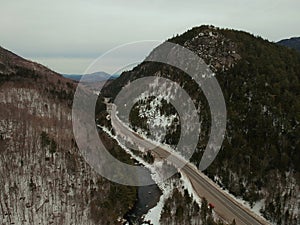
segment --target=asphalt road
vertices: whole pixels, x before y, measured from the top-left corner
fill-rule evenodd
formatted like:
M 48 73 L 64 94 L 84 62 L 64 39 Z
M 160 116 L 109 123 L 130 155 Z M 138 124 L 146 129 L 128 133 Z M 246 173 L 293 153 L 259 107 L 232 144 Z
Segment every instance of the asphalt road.
M 180 170 L 190 181 L 193 187 L 196 194 L 200 197 L 205 197 L 210 204 L 211 202 L 214 206 L 214 210 L 217 214 L 221 218 L 231 224 L 234 218 L 237 225 L 262 225 L 270 224 L 262 218 L 241 204 L 206 177 L 202 172 L 198 170 L 190 163 L 185 161 L 177 156 L 173 155 L 173 157 L 169 157 L 173 165 L 177 166 L 185 164 Z M 137 134 L 128 129 L 118 118 L 116 114 L 116 109 L 114 105 L 112 105 L 111 112 L 111 117 L 112 125 L 116 131 L 118 133 L 129 138 L 137 145 L 146 149 L 151 149 L 155 156 L 165 159 L 172 154 L 168 150 L 161 147 L 157 147 L 149 141 L 142 138 Z

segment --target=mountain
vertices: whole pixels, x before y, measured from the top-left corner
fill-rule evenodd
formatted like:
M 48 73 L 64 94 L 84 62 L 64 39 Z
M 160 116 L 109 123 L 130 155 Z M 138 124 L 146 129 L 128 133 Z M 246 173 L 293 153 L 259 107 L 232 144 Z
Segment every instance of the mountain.
M 84 81 L 85 82 L 99 82 L 106 81 L 110 79 L 114 79 L 118 77 L 118 75 L 115 75 L 111 76 L 110 74 L 103 72 L 97 72 L 95 73 L 89 74 L 85 74 Z M 80 81 L 83 76 L 84 75 L 74 74 L 63 74 L 64 77 L 77 81 Z
M 300 37 L 292 37 L 294 38 L 286 39 L 282 40 L 278 42 L 278 44 L 284 46 L 297 50 L 299 53 L 300 51 Z
M 0 179 L 0 224 L 80 224 L 84 225 L 93 224 L 122 224 L 122 218 L 133 205 L 136 199 L 136 188 L 123 186 L 110 182 L 99 175 L 87 164 L 81 155 L 77 146 L 73 135 L 71 109 L 76 83 L 62 76 L 39 64 L 26 60 L 7 50 L 0 47 Z M 111 151 L 119 153 L 125 162 L 133 162 L 127 155 L 123 153 L 116 143 L 102 132 L 99 136 Z
M 168 40 L 168 41 L 185 47 L 197 54 L 209 65 L 220 85 L 224 95 L 227 109 L 227 128 L 224 142 L 220 151 L 212 165 L 204 172 L 216 183 L 237 197 L 242 198 L 252 206 L 256 206 L 266 219 L 276 224 L 286 224 L 295 225 L 300 223 L 299 213 L 300 157 L 300 95 L 300 55 L 294 51 L 245 32 L 226 29 L 221 29 L 210 26 L 199 26 Z M 131 71 L 122 73 L 120 77 L 111 82 L 103 91 L 103 95 L 114 99 L 118 92 L 129 83 L 139 78 L 150 76 L 164 77 L 178 83 L 189 94 L 200 114 L 201 132 L 197 148 L 191 159 L 194 164 L 198 166 L 208 141 L 211 122 L 208 102 L 197 84 L 182 71 L 176 68 L 156 62 L 143 62 Z M 168 103 L 168 99 L 154 97 L 139 100 L 131 110 L 130 119 L 132 128 L 148 135 L 151 128 L 149 124 L 153 119 L 167 121 L 158 125 L 167 132 L 163 139 L 164 143 L 174 146 L 178 143 L 180 134 L 180 119 L 174 107 Z M 173 95 L 174 91 L 169 88 L 165 88 L 165 96 Z M 162 136 L 160 132 L 151 136 L 159 142 Z M 172 210 L 168 209 L 166 215 L 171 216 L 170 212 L 184 209 L 176 207 Z M 149 90 L 154 87 L 160 88 L 160 84 L 149 83 Z
M 82 75 L 74 74 L 63 74 L 61 75 L 67 78 L 75 81 L 79 81 L 81 79 Z

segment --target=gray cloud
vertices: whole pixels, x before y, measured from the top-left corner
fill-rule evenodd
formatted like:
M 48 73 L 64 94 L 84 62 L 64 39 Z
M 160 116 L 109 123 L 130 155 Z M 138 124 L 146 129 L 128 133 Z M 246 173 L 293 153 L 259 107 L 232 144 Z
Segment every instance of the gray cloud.
M 189 28 L 203 24 L 212 24 L 218 26 L 245 30 L 264 37 L 274 41 L 291 36 L 300 35 L 299 21 L 300 17 L 298 11 L 300 4 L 299 0 L 226 0 L 222 1 L 212 0 L 208 1 L 194 0 L 187 1 L 177 0 L 114 0 L 110 1 L 96 0 L 51 0 L 31 0 L 21 1 L 13 0 L 9 1 L 0 0 L 1 9 L 0 22 L 1 33 L 0 38 L 0 45 L 26 57 L 41 60 L 48 61 L 50 67 L 61 72 L 79 72 L 83 70 L 78 69 L 78 65 L 95 58 L 111 48 L 124 43 L 140 40 L 164 40 L 178 33 L 182 33 Z M 62 59 L 66 60 L 70 63 L 62 63 Z M 73 63 L 72 58 L 76 58 Z

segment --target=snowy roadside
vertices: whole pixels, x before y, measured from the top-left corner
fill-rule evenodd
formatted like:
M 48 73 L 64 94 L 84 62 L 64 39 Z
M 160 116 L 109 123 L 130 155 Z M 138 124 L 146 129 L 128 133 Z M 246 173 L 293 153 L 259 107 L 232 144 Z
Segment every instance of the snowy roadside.
M 160 178 L 156 172 L 156 171 L 160 166 L 161 168 L 161 163 L 157 162 L 152 165 L 151 165 L 145 161 L 140 157 L 137 156 L 129 149 L 120 142 L 117 137 L 112 134 L 106 127 L 98 126 L 100 128 L 111 137 L 115 140 L 116 140 L 119 146 L 124 149 L 126 153 L 127 153 L 134 159 L 139 163 L 143 165 L 145 168 L 149 169 L 151 173 L 151 177 L 158 186 L 159 188 L 162 192 L 162 194 L 159 201 L 156 206 L 150 209 L 149 209 L 148 213 L 144 215 L 144 221 L 147 221 L 148 223 L 144 222 L 143 224 L 149 224 L 149 222 L 154 225 L 160 225 L 159 221 L 162 210 L 166 199 L 169 198 L 172 193 L 174 187 L 172 183 L 173 182 L 162 182 L 161 176 Z
M 251 209 L 250 203 L 234 196 L 234 195 L 230 194 L 228 190 L 225 189 L 225 190 L 212 180 L 203 173 L 199 173 L 204 179 L 221 192 L 225 195 L 227 195 L 229 199 L 230 198 L 235 200 L 235 202 L 242 206 L 248 211 L 250 211 L 255 214 L 255 217 L 266 222 L 270 223 L 270 221 L 267 221 L 263 216 L 260 211 L 260 209 L 264 206 L 264 202 L 262 201 L 256 202 L 252 208 Z M 148 138 L 143 132 L 139 132 L 138 135 L 152 144 L 156 146 L 159 146 L 164 149 L 171 153 L 181 160 L 186 161 L 188 162 L 189 160 L 166 144 L 162 144 L 156 141 L 148 139 Z M 180 174 L 182 175 L 182 179 L 184 186 L 188 189 L 189 193 L 197 203 L 201 206 L 201 198 L 195 193 L 191 184 L 188 178 L 179 170 Z M 136 133 L 136 132 L 132 130 L 128 124 L 124 124 L 118 117 L 116 117 L 127 129 L 134 133 Z M 195 171 L 199 172 L 198 168 L 195 165 L 190 163 L 190 165 Z
M 111 132 L 106 129 L 101 127 L 103 130 L 116 140 L 120 146 L 136 160 L 150 170 L 152 178 L 162 191 L 162 195 L 157 205 L 148 212 L 145 216 L 145 221 L 150 220 L 153 225 L 159 225 L 159 220 L 165 200 L 170 196 L 174 187 L 166 185 L 162 182 L 162 178 L 158 176 L 158 175 L 155 171 L 161 167 L 161 162 L 156 162 L 152 165 L 146 162 L 141 158 L 132 153 L 128 148 L 118 141 L 117 137 L 112 135 Z M 236 203 L 240 205 L 248 211 L 253 212 L 258 219 L 263 220 L 269 223 L 265 218 L 261 215 L 260 210 L 263 205 L 262 201 L 255 204 L 253 208 L 251 208 L 249 203 L 234 196 L 230 194 L 228 190 L 223 190 L 219 185 L 214 182 L 203 173 L 199 173 L 204 179 L 221 192 L 229 198 L 234 199 Z M 193 189 L 191 183 L 184 173 L 179 170 L 177 171 L 180 172 L 183 185 L 188 191 L 190 196 L 194 199 L 201 208 L 201 199 Z M 143 133 L 139 133 L 138 135 L 152 144 L 163 148 L 173 154 L 181 160 L 185 161 L 189 161 L 183 156 L 179 153 L 166 144 L 162 144 L 153 140 L 149 140 Z M 136 133 L 126 124 L 125 124 L 117 117 L 118 120 L 129 130 L 134 133 Z M 190 165 L 195 171 L 199 172 L 198 168 L 195 165 L 191 164 Z M 217 215 L 214 216 L 218 217 Z
M 172 182 L 168 183 L 164 182 L 166 183 L 163 183 L 157 184 L 162 191 L 162 194 L 159 201 L 156 206 L 149 210 L 147 214 L 144 216 L 144 220 L 145 222 L 141 225 L 146 225 L 150 224 L 147 222 L 149 222 L 153 225 L 160 225 L 160 221 L 161 215 L 165 202 L 172 194 L 175 187 L 174 187 Z

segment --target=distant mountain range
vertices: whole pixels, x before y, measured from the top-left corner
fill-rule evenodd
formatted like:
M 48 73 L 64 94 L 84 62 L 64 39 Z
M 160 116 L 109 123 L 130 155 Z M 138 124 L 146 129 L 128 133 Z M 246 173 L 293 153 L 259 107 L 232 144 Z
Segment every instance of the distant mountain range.
M 84 81 L 87 82 L 100 82 L 105 81 L 110 79 L 114 79 L 118 77 L 120 75 L 111 75 L 105 72 L 101 72 L 103 71 L 99 72 L 98 72 L 90 74 L 83 75 L 77 74 L 61 74 L 66 78 L 68 78 L 76 81 L 80 81 L 84 75 Z
M 280 45 L 295 49 L 296 50 L 299 52 L 300 52 L 300 37 L 292 37 L 294 38 L 286 39 L 282 40 L 277 43 L 280 44 Z

